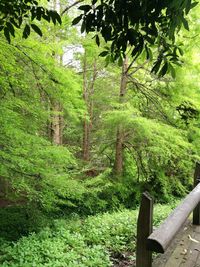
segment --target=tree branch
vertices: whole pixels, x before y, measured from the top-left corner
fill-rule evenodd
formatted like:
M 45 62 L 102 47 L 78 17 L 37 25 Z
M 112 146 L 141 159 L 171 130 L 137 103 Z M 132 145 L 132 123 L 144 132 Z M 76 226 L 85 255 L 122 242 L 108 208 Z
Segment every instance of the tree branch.
M 79 0 L 77 1 L 72 4 L 68 6 L 61 12 L 61 16 L 65 14 L 65 13 L 69 11 L 69 9 L 70 9 L 80 3 L 84 1 L 85 0 Z

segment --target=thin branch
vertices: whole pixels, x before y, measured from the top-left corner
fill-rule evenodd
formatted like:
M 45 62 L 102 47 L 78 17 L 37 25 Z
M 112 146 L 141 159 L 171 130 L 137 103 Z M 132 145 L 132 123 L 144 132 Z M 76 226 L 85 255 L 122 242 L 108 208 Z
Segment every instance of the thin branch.
M 142 64 L 136 67 L 135 66 L 135 71 L 129 74 L 130 75 L 134 74 L 135 73 L 140 69 L 143 69 L 144 67 L 149 61 L 148 60 L 146 61 Z M 127 75 L 129 71 L 132 67 L 135 61 L 135 58 L 130 64 L 127 69 L 126 72 Z
M 51 72 L 50 72 L 45 68 L 37 62 L 32 58 L 17 45 L 15 46 L 13 47 L 15 47 L 24 55 L 32 62 L 38 66 L 40 67 L 43 72 L 48 73 L 49 77 L 50 80 L 57 84 L 63 84 L 61 83 L 56 79 L 53 77 L 51 76 L 53 76 Z
M 148 98 L 150 102 L 152 102 L 160 114 L 163 118 L 165 120 L 171 125 L 174 126 L 174 124 L 170 121 L 168 117 L 163 110 L 163 109 L 158 98 L 159 97 L 161 98 L 160 94 L 154 90 L 149 87 L 146 86 L 146 85 L 139 82 L 134 78 L 129 76 L 129 80 L 134 84 L 135 88 L 139 92 L 143 95 L 144 95 L 147 100 Z
M 70 9 L 80 3 L 84 1 L 85 0 L 79 0 L 77 1 L 72 4 L 68 6 L 61 12 L 61 16 L 68 12 L 69 10 Z

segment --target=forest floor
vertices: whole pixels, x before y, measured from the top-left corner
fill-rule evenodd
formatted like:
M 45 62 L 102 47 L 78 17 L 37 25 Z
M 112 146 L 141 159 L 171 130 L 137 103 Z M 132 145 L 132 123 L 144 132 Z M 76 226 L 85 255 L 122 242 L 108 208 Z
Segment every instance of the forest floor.
M 112 258 L 111 258 L 113 263 L 113 267 L 131 267 L 135 266 L 135 259 L 133 257 L 132 253 L 128 252 L 123 253 L 115 254 L 114 254 Z
M 71 217 L 65 217 L 53 220 L 50 222 L 49 226 L 44 226 L 37 232 L 28 234 L 19 238 L 15 241 L 6 241 L 5 236 L 5 232 L 10 237 L 13 232 L 21 229 L 25 229 L 27 222 L 22 212 L 20 213 L 17 209 L 14 214 L 13 208 L 8 215 L 8 210 L 1 209 L 0 217 L 2 218 L 0 226 L 0 232 L 4 233 L 4 239 L 0 238 L 0 264 L 6 267 L 11 266 L 21 267 L 30 266 L 47 266 L 51 267 L 67 265 L 68 266 L 102 266 L 125 267 L 135 267 L 136 228 L 138 213 L 138 209 L 134 210 L 123 210 L 110 213 L 105 213 L 87 217 L 83 219 L 82 217 L 78 215 Z M 164 205 L 156 204 L 154 208 L 154 226 L 158 225 L 166 218 L 176 204 L 177 206 L 177 200 L 172 203 Z M 17 213 L 19 213 L 18 220 L 15 218 Z M 10 219 L 12 214 L 13 220 Z

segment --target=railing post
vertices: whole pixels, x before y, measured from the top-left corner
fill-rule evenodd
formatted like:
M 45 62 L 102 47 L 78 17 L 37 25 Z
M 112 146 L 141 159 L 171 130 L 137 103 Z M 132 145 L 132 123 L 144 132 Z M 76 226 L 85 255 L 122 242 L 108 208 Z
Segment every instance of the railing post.
M 196 225 L 200 225 L 200 202 L 196 207 L 193 212 L 193 224 Z M 196 187 L 198 183 L 199 185 L 200 181 L 200 163 L 197 162 L 196 164 L 194 176 L 194 187 Z
M 149 194 L 145 192 L 145 193 L 142 194 L 142 199 L 140 208 L 139 213 L 137 225 L 137 234 L 136 255 L 136 267 L 151 267 L 152 265 L 152 252 L 148 250 L 147 249 L 147 240 L 148 236 L 152 233 L 153 223 L 153 200 Z

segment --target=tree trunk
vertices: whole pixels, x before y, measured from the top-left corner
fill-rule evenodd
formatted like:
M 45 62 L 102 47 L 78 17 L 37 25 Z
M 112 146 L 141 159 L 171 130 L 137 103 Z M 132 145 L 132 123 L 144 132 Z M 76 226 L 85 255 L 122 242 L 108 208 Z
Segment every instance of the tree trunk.
M 93 102 L 94 86 L 97 75 L 96 60 L 97 59 L 94 60 L 93 67 L 93 74 L 91 83 L 90 87 L 87 83 L 87 67 L 86 52 L 84 56 L 83 71 L 83 98 L 86 104 L 88 117 L 89 115 L 89 121 L 86 117 L 87 115 L 85 115 L 85 117 L 83 127 L 83 149 L 82 147 L 83 155 L 83 160 L 88 161 L 90 160 L 90 149 L 91 135 L 93 116 Z
M 83 125 L 83 142 L 82 146 L 83 160 L 88 161 L 89 161 L 89 142 L 88 127 L 88 123 L 87 114 L 85 114 L 85 117 Z M 86 106 L 87 108 L 88 106 L 88 98 L 87 81 L 87 63 L 86 52 L 84 53 L 83 66 L 83 98 L 85 102 Z
M 62 109 L 61 105 L 58 100 L 52 100 L 51 103 L 52 116 L 51 121 L 51 134 L 52 142 L 57 145 L 61 145 L 62 144 L 63 134 L 63 122 Z M 60 0 L 53 0 L 53 5 L 55 10 L 59 13 L 60 13 Z M 58 55 L 54 54 L 55 59 L 59 65 L 62 65 L 62 56 Z
M 122 175 L 123 171 L 123 149 L 124 135 L 124 131 L 122 125 L 119 125 L 117 131 L 116 139 L 115 152 L 115 158 L 114 169 L 114 173 L 119 176 Z M 124 98 L 126 93 L 127 81 L 127 77 L 128 61 L 127 56 L 124 60 L 122 68 L 121 81 L 120 87 L 119 102 L 122 103 L 124 102 Z
M 53 104 L 52 102 L 52 115 L 51 132 L 52 142 L 57 145 L 61 145 L 62 143 L 62 132 L 61 113 L 61 109 L 60 105 L 56 100 Z

